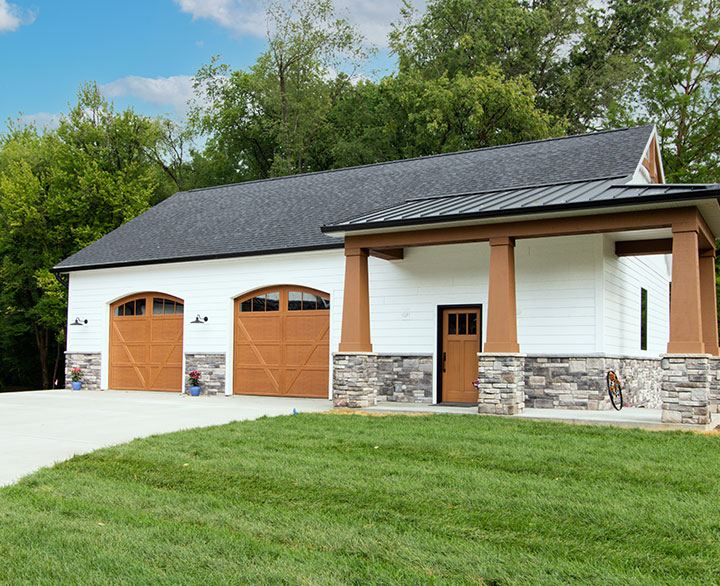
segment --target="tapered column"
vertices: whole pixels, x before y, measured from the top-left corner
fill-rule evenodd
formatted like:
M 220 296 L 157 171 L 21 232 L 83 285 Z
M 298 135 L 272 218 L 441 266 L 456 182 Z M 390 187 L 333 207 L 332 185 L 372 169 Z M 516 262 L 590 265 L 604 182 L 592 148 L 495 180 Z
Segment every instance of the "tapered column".
M 368 274 L 368 250 L 361 248 L 345 248 L 345 255 L 346 259 L 341 340 L 339 346 L 339 352 L 372 352 L 370 332 L 369 297 Z
M 517 341 L 517 324 L 514 249 L 515 243 L 513 238 L 507 237 L 490 238 L 490 261 L 487 330 L 487 337 L 484 347 L 484 353 L 519 353 L 519 348 Z
M 715 270 L 715 249 L 701 252 L 699 260 L 702 324 L 703 340 L 705 348 L 705 353 L 719 356 L 718 340 L 717 304 Z
M 701 311 L 700 270 L 697 230 L 689 230 L 685 227 L 678 229 L 673 225 L 672 270 L 672 279 L 670 321 L 670 337 L 667 350 L 669 354 L 676 353 L 699 354 L 706 353 L 703 338 Z

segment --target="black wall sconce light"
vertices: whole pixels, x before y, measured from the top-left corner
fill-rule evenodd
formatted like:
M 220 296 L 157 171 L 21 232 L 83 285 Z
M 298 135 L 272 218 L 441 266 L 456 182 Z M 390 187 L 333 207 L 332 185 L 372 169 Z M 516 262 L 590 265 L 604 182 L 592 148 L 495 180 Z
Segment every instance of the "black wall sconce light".
M 189 323 L 196 324 L 201 324 L 208 321 L 208 316 L 202 317 L 201 318 L 200 314 L 197 314 L 194 320 Z
M 72 326 L 81 326 L 89 324 L 87 319 L 82 320 L 78 317 L 76 317 L 75 321 L 70 324 Z

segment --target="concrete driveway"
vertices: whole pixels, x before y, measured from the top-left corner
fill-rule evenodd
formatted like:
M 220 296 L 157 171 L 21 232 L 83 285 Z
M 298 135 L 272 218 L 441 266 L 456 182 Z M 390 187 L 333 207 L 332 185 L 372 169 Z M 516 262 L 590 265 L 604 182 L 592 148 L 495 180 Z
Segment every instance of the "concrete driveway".
M 267 416 L 291 414 L 295 408 L 298 412 L 317 412 L 331 409 L 331 401 L 319 399 L 302 399 L 278 397 L 224 396 L 189 397 L 178 393 L 158 393 L 131 391 L 78 391 L 55 390 L 0 394 L 0 486 L 9 484 L 42 467 L 103 447 L 126 442 L 135 438 L 185 429 L 226 423 L 237 420 L 249 420 Z

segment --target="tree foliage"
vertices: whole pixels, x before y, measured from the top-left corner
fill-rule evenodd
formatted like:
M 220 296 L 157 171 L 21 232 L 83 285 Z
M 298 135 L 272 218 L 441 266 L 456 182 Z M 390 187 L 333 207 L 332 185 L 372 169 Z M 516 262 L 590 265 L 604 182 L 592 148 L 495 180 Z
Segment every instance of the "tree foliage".
M 156 132 L 154 122 L 129 110 L 117 113 L 100 95 L 95 84 L 87 84 L 80 89 L 77 103 L 61 121 L 58 130 L 41 132 L 32 127 L 12 127 L 0 146 L 0 253 L 0 303 L 3 319 L 0 323 L 0 337 L 6 345 L 23 345 L 21 340 L 31 338 L 34 342 L 38 363 L 34 367 L 41 376 L 32 381 L 48 389 L 58 376 L 66 316 L 66 290 L 48 271 L 53 265 L 137 215 L 147 208 L 158 184 L 146 153 Z M 16 351 L 2 356 L 3 363 L 10 372 L 16 371 Z

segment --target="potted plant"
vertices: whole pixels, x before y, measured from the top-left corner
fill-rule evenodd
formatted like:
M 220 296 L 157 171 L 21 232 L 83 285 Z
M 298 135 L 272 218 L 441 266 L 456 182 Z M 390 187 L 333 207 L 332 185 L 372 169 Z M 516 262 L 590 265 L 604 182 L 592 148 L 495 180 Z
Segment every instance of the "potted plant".
M 79 367 L 74 367 L 71 372 L 71 385 L 73 390 L 80 390 L 82 387 L 82 371 Z
M 198 370 L 194 370 L 188 373 L 190 387 L 189 385 L 190 396 L 199 396 L 201 388 L 199 381 L 201 375 Z

